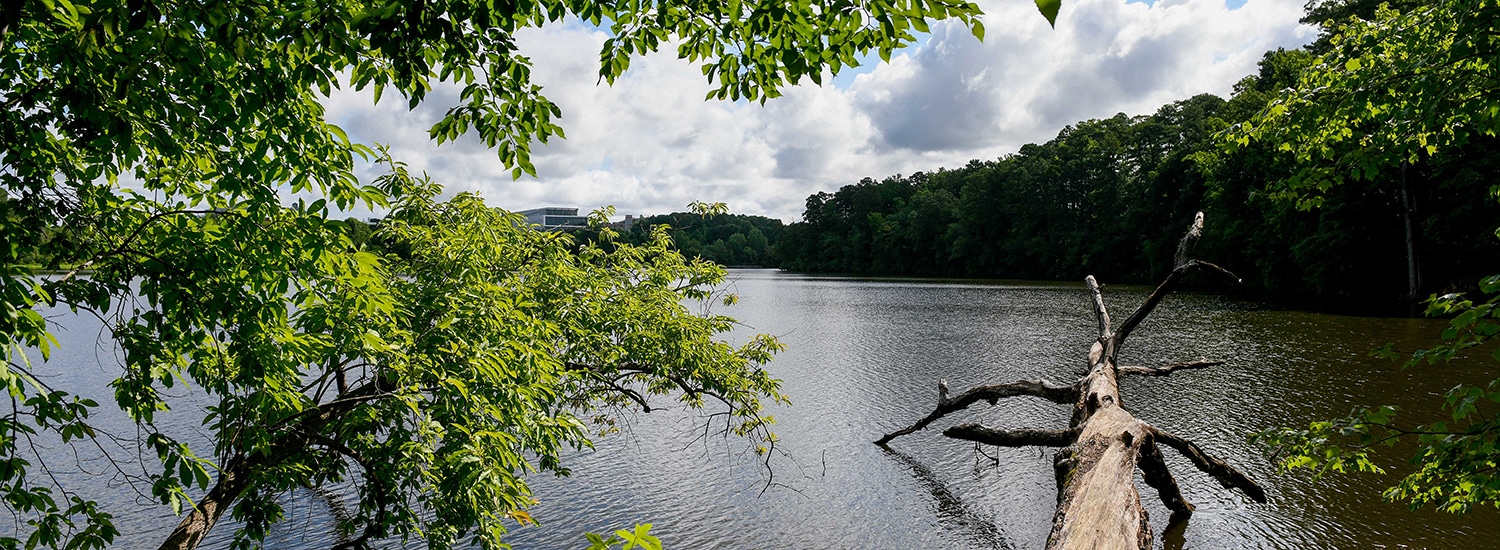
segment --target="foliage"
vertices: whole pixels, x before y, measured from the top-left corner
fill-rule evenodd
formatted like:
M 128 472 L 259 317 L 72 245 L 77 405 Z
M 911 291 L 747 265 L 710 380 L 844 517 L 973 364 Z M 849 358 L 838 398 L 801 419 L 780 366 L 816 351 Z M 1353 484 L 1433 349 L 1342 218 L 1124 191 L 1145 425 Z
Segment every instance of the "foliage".
M 1270 104 L 1265 112 L 1235 134 L 1241 146 L 1256 141 L 1273 144 L 1296 159 L 1297 170 L 1278 191 L 1306 208 L 1327 207 L 1328 197 L 1364 182 L 1392 178 L 1392 169 L 1418 165 L 1452 172 L 1459 181 L 1475 170 L 1489 192 L 1469 192 L 1467 203 L 1493 206 L 1500 197 L 1500 187 L 1493 187 L 1495 134 L 1500 124 L 1500 104 L 1493 92 L 1500 41 L 1493 31 L 1500 8 L 1493 0 L 1446 0 L 1412 7 L 1404 12 L 1381 6 L 1370 20 L 1350 19 L 1336 27 L 1328 52 L 1302 74 L 1298 87 Z M 1414 471 L 1384 493 L 1388 499 L 1408 501 L 1413 507 L 1432 506 L 1451 512 L 1465 512 L 1477 505 L 1500 505 L 1500 449 L 1495 436 L 1500 430 L 1500 379 L 1481 387 L 1460 385 L 1447 392 L 1443 405 L 1452 421 L 1413 427 L 1398 427 L 1394 407 L 1359 408 L 1345 418 L 1311 423 L 1306 429 L 1280 428 L 1252 436 L 1276 448 L 1282 467 L 1328 471 L 1381 471 L 1369 458 L 1373 445 L 1415 438 Z M 1451 319 L 1439 345 L 1410 355 L 1406 365 L 1442 363 L 1490 342 L 1500 330 L 1495 308 L 1500 302 L 1500 275 L 1481 278 L 1479 302 L 1455 292 L 1428 300 L 1427 314 Z M 1462 255 L 1459 261 L 1480 263 L 1485 256 Z M 1495 217 L 1489 216 L 1490 226 L 1478 234 L 1490 235 Z M 1377 353 L 1389 357 L 1397 355 L 1388 348 Z
M 282 515 L 278 496 L 301 486 L 360 479 L 358 513 L 338 528 L 352 538 L 422 536 L 431 547 L 449 547 L 471 538 L 489 548 L 500 545 L 506 519 L 532 502 L 523 476 L 532 471 L 566 472 L 558 462 L 562 453 L 590 445 L 583 418 L 619 405 L 647 407 L 650 396 L 676 392 L 689 408 L 722 403 L 731 420 L 724 429 L 770 442 L 759 399 L 780 399 L 776 382 L 758 368 L 780 345 L 764 336 L 734 348 L 714 338 L 733 327 L 731 318 L 693 316 L 680 302 L 710 298 L 725 274 L 718 265 L 682 259 L 662 231 L 642 246 L 574 247 L 569 235 L 531 231 L 518 217 L 487 208 L 476 197 L 461 195 L 444 204 L 432 201 L 438 186 L 410 177 L 400 166 L 377 184 L 399 198 L 379 232 L 412 252 L 409 257 L 354 251 L 341 224 L 292 208 L 258 218 L 243 210 L 173 218 L 144 228 L 130 246 L 157 252 L 149 263 L 101 262 L 93 278 L 49 285 L 60 301 L 100 290 L 99 281 L 139 281 L 131 315 L 118 314 L 113 332 L 125 353 L 125 372 L 115 384 L 116 399 L 137 421 L 165 467 L 151 479 L 151 493 L 177 510 L 189 505 L 192 488 L 207 489 L 213 472 L 247 478 L 233 513 L 246 524 L 236 538 L 253 542 Z M 160 389 L 191 385 L 217 396 L 205 422 L 217 436 L 212 456 L 202 456 L 158 428 L 153 418 L 172 406 Z M 36 366 L 12 365 L 6 383 L 13 394 L 30 394 L 31 417 L 69 438 L 92 437 L 86 407 L 59 391 L 34 390 Z M 74 545 L 108 529 L 107 517 L 73 534 Z M 13 422 L 10 432 L 30 429 Z
M 373 230 L 369 224 L 356 218 L 350 217 L 343 222 L 346 227 L 346 234 L 349 239 L 352 246 L 356 249 L 362 248 L 370 239 L 373 234 Z
M 1233 139 L 1243 145 L 1253 139 L 1273 143 L 1294 156 L 1299 168 L 1281 189 L 1304 207 L 1318 206 L 1332 187 L 1348 180 L 1373 180 L 1387 176 L 1389 168 L 1421 162 L 1442 150 L 1461 148 L 1483 137 L 1494 138 L 1500 125 L 1500 107 L 1492 91 L 1500 70 L 1493 62 L 1500 54 L 1500 38 L 1493 33 L 1500 8 L 1493 0 L 1445 0 L 1398 12 L 1387 6 L 1377 10 L 1372 21 L 1353 18 L 1337 26 L 1331 49 L 1303 74 L 1295 93 L 1274 100 L 1263 113 L 1237 130 Z
M 690 258 L 695 257 L 722 265 L 772 267 L 777 264 L 773 252 L 783 231 L 783 225 L 780 220 L 758 216 L 723 214 L 705 217 L 694 213 L 675 213 L 640 218 L 628 229 L 621 232 L 618 241 L 638 244 L 647 241 L 657 230 L 665 230 L 679 252 Z M 577 235 L 580 241 L 590 241 L 595 239 L 588 230 L 580 230 Z
M 644 550 L 662 550 L 662 545 L 660 540 L 653 536 L 648 534 L 651 524 L 642 524 L 637 526 L 632 530 L 618 529 L 613 536 L 605 538 L 593 533 L 587 533 L 586 537 L 591 543 L 588 550 L 609 550 L 620 544 L 621 550 L 630 550 L 638 545 Z
M 1311 51 L 1320 54 L 1328 52 L 1332 48 L 1331 39 L 1337 35 L 1339 26 L 1353 18 L 1367 21 L 1375 19 L 1377 9 L 1384 5 L 1400 11 L 1406 11 L 1421 5 L 1421 0 L 1308 0 L 1302 23 L 1320 26 L 1320 34 L 1318 39 L 1307 48 Z
M 0 341 L 7 362 L 0 377 L 12 397 L 13 413 L 0 418 L 0 491 L 25 532 L 0 538 L 3 546 L 105 547 L 117 533 L 110 514 L 89 494 L 49 482 L 48 465 L 21 453 L 31 435 L 47 434 L 72 442 L 102 437 L 87 420 L 95 404 L 50 387 L 36 374 L 56 366 L 30 363 L 29 348 L 48 358 L 55 342 L 37 308 L 57 304 L 106 318 L 124 353 L 124 371 L 113 387 L 117 404 L 139 424 L 142 441 L 159 462 L 141 482 L 152 497 L 180 511 L 203 489 L 246 522 L 238 541 L 253 541 L 281 515 L 274 496 L 299 484 L 362 478 L 359 514 L 339 528 L 361 542 L 378 535 L 422 536 L 439 548 L 468 537 L 497 547 L 505 518 L 529 504 L 522 473 L 530 469 L 560 471 L 557 454 L 589 441 L 576 415 L 674 389 L 693 407 L 719 401 L 733 414 L 732 432 L 765 437 L 759 398 L 779 399 L 774 382 L 756 367 L 777 345 L 763 337 L 737 349 L 711 338 L 729 327 L 727 318 L 686 316 L 678 301 L 706 297 L 723 271 L 671 253 L 661 232 L 639 246 L 576 247 L 564 236 L 532 236 L 470 196 L 438 203 L 435 187 L 398 167 L 377 183 L 357 180 L 355 163 L 382 156 L 326 122 L 320 101 L 341 86 L 373 90 L 376 102 L 393 90 L 413 109 L 443 82 L 461 87 L 458 100 L 429 131 L 439 143 L 473 133 L 517 176 L 533 172 L 531 146 L 563 135 L 559 110 L 530 79 L 531 61 L 516 50 L 516 32 L 573 16 L 611 31 L 601 54 L 600 78 L 613 83 L 635 57 L 674 42 L 678 56 L 702 65 L 714 97 L 763 101 L 788 84 L 837 73 L 871 52 L 885 58 L 927 30 L 929 19 L 955 19 L 982 36 L 978 7 L 964 0 L 645 2 L 544 1 L 242 0 L 203 3 L 91 0 L 24 0 L 0 6 Z M 157 425 L 156 415 L 172 406 L 163 391 L 182 385 L 209 396 L 213 455 L 203 455 Z M 357 207 L 392 210 L 393 222 L 372 236 L 400 254 L 363 252 L 357 229 L 330 216 Z M 37 277 L 25 263 L 70 269 L 57 277 Z M 168 543 L 192 546 L 197 539 L 179 532 Z
M 1229 267 L 1246 278 L 1248 291 L 1270 298 L 1356 311 L 1404 311 L 1405 270 L 1402 227 L 1389 221 L 1401 217 L 1401 194 L 1385 184 L 1330 188 L 1320 209 L 1304 212 L 1268 193 L 1297 169 L 1293 158 L 1264 141 L 1254 141 L 1230 151 L 1222 150 L 1220 132 L 1255 117 L 1283 90 L 1294 86 L 1314 56 L 1302 50 L 1280 50 L 1266 53 L 1258 72 L 1241 81 L 1228 101 L 1207 94 L 1163 106 L 1153 115 L 1085 121 L 1066 128 L 1048 143 L 1024 145 L 1016 154 L 954 168 L 861 182 L 809 197 L 802 222 L 788 226 L 776 249 L 781 267 L 804 271 L 1074 280 L 1104 265 L 1123 282 L 1151 283 L 1170 267 L 1178 237 L 1160 220 L 1188 220 L 1200 209 L 1211 221 L 1200 247 L 1206 254 L 1232 259 Z M 1446 150 L 1408 171 L 1423 254 L 1419 258 L 1426 290 L 1465 287 L 1484 274 L 1500 269 L 1500 242 L 1472 238 L 1476 232 L 1489 232 L 1500 210 L 1494 202 L 1471 200 L 1492 186 L 1493 167 L 1500 166 L 1500 145 L 1481 139 L 1459 149 Z
M 1500 416 L 1500 378 L 1483 387 L 1460 385 L 1446 392 L 1442 406 L 1452 420 L 1405 428 L 1396 425 L 1397 408 L 1386 406 L 1357 409 L 1344 418 L 1313 422 L 1305 428 L 1279 428 L 1255 434 L 1250 439 L 1274 448 L 1284 469 L 1306 468 L 1318 473 L 1355 471 L 1385 473 L 1370 456 L 1377 445 L 1393 446 L 1402 438 L 1415 439 L 1418 448 L 1410 462 L 1418 467 L 1383 494 L 1387 499 L 1407 501 L 1415 508 L 1430 506 L 1449 512 L 1464 513 L 1476 505 L 1500 505 Z M 1455 293 L 1430 299 L 1427 315 L 1452 317 L 1442 336 L 1443 344 L 1413 353 L 1406 360 L 1405 367 L 1445 363 L 1469 349 L 1483 347 L 1500 333 L 1500 276 L 1490 276 L 1479 283 L 1487 299 L 1477 303 Z M 1397 354 L 1386 347 L 1376 354 L 1393 359 Z M 1493 350 L 1491 358 L 1500 362 L 1500 350 Z

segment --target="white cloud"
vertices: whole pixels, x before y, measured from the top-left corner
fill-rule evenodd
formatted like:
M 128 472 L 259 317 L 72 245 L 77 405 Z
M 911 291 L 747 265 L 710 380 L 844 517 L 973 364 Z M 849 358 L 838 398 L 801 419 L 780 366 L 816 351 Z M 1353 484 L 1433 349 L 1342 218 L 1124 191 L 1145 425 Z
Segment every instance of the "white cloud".
M 598 51 L 606 35 L 575 21 L 524 32 L 517 40 L 535 64 L 534 78 L 563 110 L 562 124 L 569 138 L 533 149 L 539 178 L 513 181 L 493 154 L 471 137 L 438 147 L 427 140 L 426 131 L 457 98 L 453 88 L 438 88 L 425 105 L 410 113 L 399 99 L 371 107 L 368 93 L 340 92 L 329 100 L 329 117 L 357 138 L 391 144 L 395 155 L 454 190 L 480 192 L 494 205 L 516 209 L 558 204 L 589 209 L 612 203 L 623 213 L 650 214 L 681 210 L 690 200 L 726 201 L 734 212 L 797 219 L 807 195 L 872 177 L 961 165 L 973 158 L 996 158 L 1026 143 L 1050 140 L 1064 125 L 1117 113 L 1146 114 L 1166 103 L 1204 92 L 1226 95 L 1269 49 L 1300 46 L 1313 38 L 1313 29 L 1298 25 L 1303 0 L 1251 0 L 1233 11 L 1220 0 L 1159 1 L 1153 6 L 1121 0 L 1066 0 L 1055 30 L 1025 0 L 984 0 L 987 41 L 981 45 L 961 26 L 939 23 L 924 44 L 838 87 L 797 86 L 765 105 L 702 100 L 709 89 L 698 68 L 676 59 L 671 50 L 633 61 L 630 71 L 613 86 L 597 84 Z

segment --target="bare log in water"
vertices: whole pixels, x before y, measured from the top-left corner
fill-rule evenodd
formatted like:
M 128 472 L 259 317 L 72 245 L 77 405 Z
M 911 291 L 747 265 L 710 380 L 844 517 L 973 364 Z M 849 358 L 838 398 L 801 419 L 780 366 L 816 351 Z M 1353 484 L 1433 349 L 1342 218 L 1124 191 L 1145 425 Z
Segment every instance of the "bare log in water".
M 1170 447 L 1227 488 L 1236 488 L 1257 502 L 1265 502 L 1265 492 L 1258 484 L 1224 461 L 1208 454 L 1193 442 L 1151 426 L 1122 407 L 1118 379 L 1121 374 L 1164 376 L 1178 370 L 1207 368 L 1224 362 L 1203 360 L 1168 364 L 1160 367 L 1118 366 L 1117 355 L 1125 340 L 1189 272 L 1201 269 L 1217 272 L 1238 283 L 1239 279 L 1223 267 L 1190 258 L 1192 246 L 1202 234 L 1203 217 L 1200 212 L 1179 246 L 1173 271 L 1122 324 L 1114 327 L 1099 285 L 1092 275 L 1085 279 L 1098 323 L 1098 337 L 1089 350 L 1089 373 L 1066 387 L 1044 381 L 1025 381 L 975 387 L 950 399 L 946 383 L 940 382 L 938 401 L 932 413 L 908 427 L 887 434 L 875 443 L 885 445 L 898 437 L 919 431 L 938 419 L 983 400 L 993 404 L 1000 398 L 1031 395 L 1074 407 L 1068 429 L 1002 429 L 970 424 L 957 425 L 942 432 L 947 437 L 1006 447 L 1034 446 L 1059 447 L 1054 462 L 1060 495 L 1047 544 L 1047 549 L 1151 549 L 1153 534 L 1133 478 L 1136 468 L 1175 517 L 1193 513 L 1194 506 L 1185 500 L 1157 445 Z

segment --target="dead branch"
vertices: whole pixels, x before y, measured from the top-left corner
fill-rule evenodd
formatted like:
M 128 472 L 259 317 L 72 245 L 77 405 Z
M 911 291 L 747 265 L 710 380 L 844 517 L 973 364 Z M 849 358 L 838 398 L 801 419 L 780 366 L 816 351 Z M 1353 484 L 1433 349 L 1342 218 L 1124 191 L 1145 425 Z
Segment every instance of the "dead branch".
M 1191 441 L 1151 426 L 1150 431 L 1156 440 L 1176 450 L 1191 461 L 1199 470 L 1208 474 L 1219 482 L 1224 488 L 1237 488 L 1257 502 L 1264 503 L 1266 498 L 1264 489 L 1228 463 L 1203 451 L 1199 446 Z
M 1197 260 L 1189 260 L 1174 269 L 1167 277 L 1127 319 L 1121 324 L 1112 337 L 1114 348 L 1118 349 L 1135 327 L 1149 315 L 1163 298 L 1180 282 L 1185 275 L 1198 268 L 1206 268 L 1221 273 L 1234 283 L 1239 284 L 1242 280 L 1226 269 L 1211 263 Z
M 1145 441 L 1137 458 L 1137 464 L 1142 473 L 1143 480 L 1150 486 L 1156 489 L 1161 500 L 1165 506 L 1176 514 L 1190 514 L 1194 511 L 1195 507 L 1184 499 L 1176 482 L 1167 466 L 1161 453 L 1153 441 Z
M 1119 374 L 1145 375 L 1148 376 L 1165 376 L 1176 370 L 1189 369 L 1200 369 L 1224 364 L 1226 361 L 1210 361 L 1200 360 L 1198 361 L 1177 362 L 1159 367 L 1125 366 L 1118 367 Z
M 1091 274 L 1085 278 L 1086 286 L 1090 292 L 1095 310 L 1099 328 L 1099 341 L 1102 343 L 1109 339 L 1112 330 L 1110 317 L 1102 297 L 1101 289 L 1096 280 Z
M 987 401 L 992 405 L 1000 398 L 1026 395 L 1038 397 L 1060 404 L 1070 404 L 1077 400 L 1079 391 L 1076 385 L 1065 386 L 1056 384 L 1043 380 L 1022 380 L 1017 382 L 974 387 L 953 398 L 948 398 L 948 388 L 945 381 L 940 381 L 938 387 L 939 393 L 937 406 L 933 412 L 909 427 L 886 434 L 874 443 L 882 446 L 897 437 L 916 432 L 948 414 L 962 410 L 981 400 Z
M 1192 250 L 1202 235 L 1204 220 L 1204 216 L 1202 212 L 1198 212 L 1191 227 L 1181 240 L 1178 248 L 1174 257 L 1174 268 L 1182 265 L 1189 261 Z
M 1080 432 L 1079 428 L 1067 429 L 997 429 L 970 423 L 950 427 L 942 433 L 947 437 L 971 441 L 1001 447 L 1024 447 L 1029 446 L 1062 447 L 1072 444 Z

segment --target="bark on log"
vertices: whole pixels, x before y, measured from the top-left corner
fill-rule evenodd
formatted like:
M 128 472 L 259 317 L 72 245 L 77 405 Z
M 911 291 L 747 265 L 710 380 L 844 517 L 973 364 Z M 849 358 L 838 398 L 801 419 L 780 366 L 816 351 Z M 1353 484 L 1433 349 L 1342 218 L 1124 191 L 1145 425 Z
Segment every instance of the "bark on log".
M 1162 376 L 1181 369 L 1206 368 L 1223 362 L 1199 361 L 1175 363 L 1155 368 L 1117 365 L 1118 352 L 1128 336 L 1188 273 L 1201 268 L 1216 271 L 1238 283 L 1238 277 L 1216 265 L 1190 258 L 1191 248 L 1201 235 L 1203 218 L 1200 212 L 1179 247 L 1174 270 L 1121 325 L 1114 327 L 1097 281 L 1091 276 L 1085 278 L 1098 322 L 1098 337 L 1089 350 L 1089 373 L 1068 387 L 1038 381 L 975 387 L 950 400 L 945 382 L 940 384 L 938 402 L 933 412 L 911 426 L 888 434 L 876 442 L 884 446 L 895 438 L 917 432 L 942 417 L 980 401 L 1027 394 L 1074 405 L 1069 430 L 999 429 L 970 424 L 957 425 L 942 432 L 947 437 L 1006 447 L 1029 446 L 1061 447 L 1053 460 L 1060 493 L 1047 549 L 1151 549 L 1153 533 L 1133 477 L 1137 467 L 1173 515 L 1174 521 L 1190 514 L 1195 507 L 1184 499 L 1159 450 L 1158 443 L 1173 448 L 1225 487 L 1238 489 L 1257 502 L 1265 502 L 1264 490 L 1242 473 L 1190 441 L 1155 428 L 1124 409 L 1117 378 L 1123 374 Z
M 249 487 L 255 472 L 280 457 L 302 450 L 320 438 L 317 434 L 338 416 L 352 410 L 360 403 L 387 395 L 395 388 L 389 380 L 376 378 L 352 390 L 338 399 L 289 417 L 277 425 L 283 429 L 279 438 L 269 449 L 253 455 L 236 454 L 221 467 L 219 478 L 210 490 L 178 524 L 160 546 L 158 550 L 195 550 L 207 534 L 222 516 Z M 372 524 L 360 541 L 366 540 L 374 534 L 379 525 Z M 380 515 L 384 514 L 384 502 L 380 502 Z M 384 492 L 376 490 L 383 497 Z

